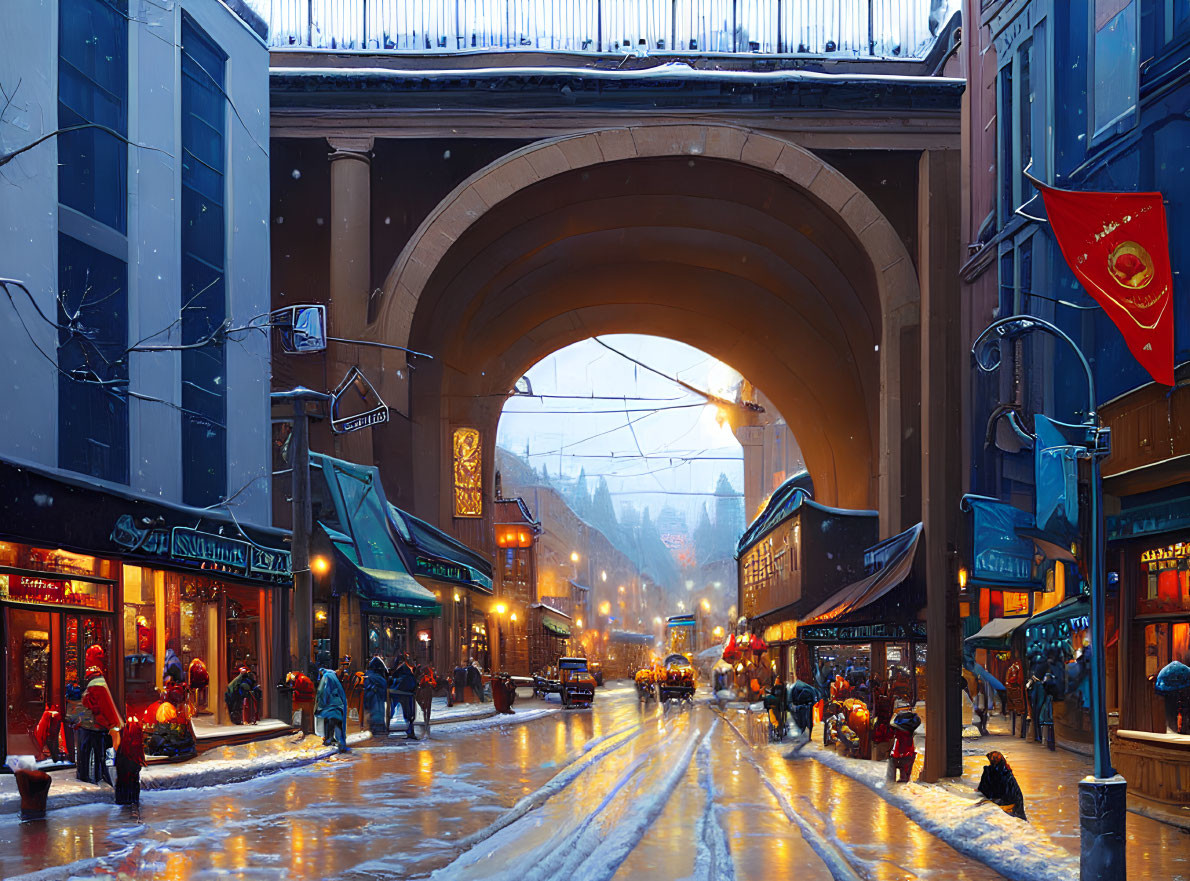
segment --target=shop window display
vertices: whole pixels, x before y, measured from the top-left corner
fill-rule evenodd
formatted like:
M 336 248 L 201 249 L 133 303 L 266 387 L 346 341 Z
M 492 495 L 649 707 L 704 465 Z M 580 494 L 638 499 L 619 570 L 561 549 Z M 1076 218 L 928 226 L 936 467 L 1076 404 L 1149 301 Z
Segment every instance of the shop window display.
M 255 672 L 259 677 L 261 656 L 260 645 L 261 590 L 228 586 L 226 590 L 226 637 L 227 681 L 231 681 L 239 674 L 241 667 Z

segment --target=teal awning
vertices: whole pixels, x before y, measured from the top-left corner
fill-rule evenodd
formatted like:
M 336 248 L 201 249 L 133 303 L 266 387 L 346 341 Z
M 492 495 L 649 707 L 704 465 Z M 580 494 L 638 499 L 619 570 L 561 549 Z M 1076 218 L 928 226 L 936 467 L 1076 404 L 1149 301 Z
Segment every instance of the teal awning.
M 543 618 L 543 626 L 549 631 L 562 638 L 568 638 L 572 635 L 568 626 L 554 621 L 548 618 Z
M 315 495 L 329 496 L 329 506 L 324 499 L 318 518 L 319 528 L 325 532 L 333 550 L 332 583 L 334 595 L 353 594 L 369 605 L 373 612 L 404 616 L 429 616 L 441 614 L 441 607 L 435 594 L 424 587 L 413 577 L 399 551 L 389 523 L 387 505 L 377 469 L 343 461 L 319 454 L 311 454 L 311 479 L 315 486 Z
M 1027 650 L 1030 643 L 1040 640 L 1067 640 L 1076 632 L 1085 629 L 1089 626 L 1090 607 L 1090 598 L 1082 594 L 1068 598 L 1054 607 L 1029 618 L 1023 624 Z
M 336 544 L 334 556 L 335 583 L 338 593 L 349 592 L 372 604 L 375 611 L 386 612 L 396 615 L 437 615 L 441 613 L 441 607 L 435 595 L 419 583 L 406 571 L 399 557 L 394 562 L 395 569 L 376 569 L 362 566 L 354 562 Z

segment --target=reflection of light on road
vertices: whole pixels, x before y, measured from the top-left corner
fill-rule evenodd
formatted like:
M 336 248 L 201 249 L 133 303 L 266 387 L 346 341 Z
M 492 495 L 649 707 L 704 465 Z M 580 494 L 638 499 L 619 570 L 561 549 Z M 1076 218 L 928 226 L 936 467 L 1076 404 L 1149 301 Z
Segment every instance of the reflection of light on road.
M 434 763 L 434 757 L 432 751 L 425 749 L 418 752 L 418 782 L 423 786 L 428 788 L 433 783 Z
M 567 746 L 567 736 L 568 730 L 565 721 L 559 720 L 555 727 L 555 746 L 557 756 L 565 753 Z
M 163 876 L 167 881 L 182 881 L 190 875 L 188 871 L 189 863 L 187 858 L 181 853 L 174 852 L 167 855 L 165 869 Z

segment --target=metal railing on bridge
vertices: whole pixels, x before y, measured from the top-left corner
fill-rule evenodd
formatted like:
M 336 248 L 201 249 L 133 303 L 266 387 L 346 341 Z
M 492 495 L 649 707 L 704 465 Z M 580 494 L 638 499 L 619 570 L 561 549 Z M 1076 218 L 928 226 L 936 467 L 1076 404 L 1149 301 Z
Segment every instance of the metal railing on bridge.
M 270 45 L 275 48 L 381 51 L 434 54 L 487 50 L 555 51 L 624 54 L 692 53 L 705 54 L 748 53 L 768 55 L 802 54 L 834 57 L 921 58 L 928 52 L 937 33 L 958 4 L 958 0 L 253 0 L 253 5 L 270 20 Z

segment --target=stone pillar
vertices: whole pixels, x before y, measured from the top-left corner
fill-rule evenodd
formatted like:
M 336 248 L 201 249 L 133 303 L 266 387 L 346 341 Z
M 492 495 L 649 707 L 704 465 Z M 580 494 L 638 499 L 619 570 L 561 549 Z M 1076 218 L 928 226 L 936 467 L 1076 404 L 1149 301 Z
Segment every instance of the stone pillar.
M 361 339 L 366 331 L 371 290 L 370 210 L 370 154 L 373 138 L 332 138 L 327 141 L 333 151 L 329 156 L 331 164 L 331 231 L 328 335 L 344 339 Z M 360 367 L 375 387 L 380 385 L 378 350 L 348 344 L 331 342 L 328 348 L 328 382 L 333 390 L 353 365 Z M 334 454 L 341 458 L 367 465 L 373 465 L 372 429 L 367 428 L 335 437 Z
M 328 142 L 333 151 L 329 157 L 331 164 L 331 226 L 329 335 L 348 338 L 359 338 L 367 323 L 368 306 L 371 287 L 370 219 L 370 154 L 373 144 L 373 138 L 331 138 Z
M 927 660 L 926 753 L 922 779 L 930 782 L 962 773 L 961 736 L 961 705 L 957 682 L 961 673 L 961 657 L 957 577 L 953 563 L 961 520 L 958 507 L 962 491 L 962 389 L 969 361 L 962 338 L 958 271 L 959 151 L 927 151 L 922 154 L 919 165 L 918 221 L 921 335 L 921 504 L 925 546 L 924 554 L 927 600 Z

